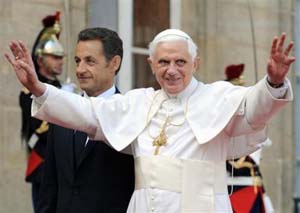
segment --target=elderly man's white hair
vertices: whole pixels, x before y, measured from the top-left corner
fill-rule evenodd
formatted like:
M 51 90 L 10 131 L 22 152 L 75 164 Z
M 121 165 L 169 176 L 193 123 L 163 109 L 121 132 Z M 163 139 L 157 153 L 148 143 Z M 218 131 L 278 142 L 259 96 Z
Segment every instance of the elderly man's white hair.
M 165 30 L 156 35 L 154 39 L 150 42 L 149 47 L 149 54 L 151 59 L 152 59 L 158 43 L 162 42 L 166 42 L 182 40 L 187 42 L 188 47 L 188 51 L 194 61 L 197 55 L 197 46 L 194 42 L 189 35 L 182 31 L 177 29 L 168 29 L 166 30 Z

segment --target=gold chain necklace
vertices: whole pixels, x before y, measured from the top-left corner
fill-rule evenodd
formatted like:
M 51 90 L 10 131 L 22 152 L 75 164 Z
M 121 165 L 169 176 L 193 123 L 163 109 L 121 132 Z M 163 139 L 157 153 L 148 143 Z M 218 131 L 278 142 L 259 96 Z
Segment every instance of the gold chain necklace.
M 149 136 L 149 137 L 153 139 L 152 146 L 155 146 L 154 155 L 158 155 L 159 151 L 159 149 L 161 146 L 165 146 L 167 143 L 167 139 L 166 128 L 168 124 L 174 126 L 181 126 L 185 123 L 187 110 L 188 110 L 188 103 L 190 98 L 194 93 L 197 89 L 199 85 L 199 83 L 198 83 L 196 88 L 192 91 L 191 95 L 187 98 L 186 103 L 184 114 L 184 118 L 183 121 L 177 124 L 170 122 L 170 118 L 167 111 L 167 116 L 165 121 L 163 125 L 162 126 L 160 134 L 156 137 L 151 136 L 150 132 L 150 128 L 149 126 L 147 131 Z M 159 93 L 157 93 L 154 97 L 151 103 L 149 110 L 147 114 L 147 123 L 149 123 L 149 117 L 151 109 L 153 105 L 154 101 L 156 97 Z M 168 100 L 167 98 L 160 103 L 159 109 L 162 106 L 164 102 Z

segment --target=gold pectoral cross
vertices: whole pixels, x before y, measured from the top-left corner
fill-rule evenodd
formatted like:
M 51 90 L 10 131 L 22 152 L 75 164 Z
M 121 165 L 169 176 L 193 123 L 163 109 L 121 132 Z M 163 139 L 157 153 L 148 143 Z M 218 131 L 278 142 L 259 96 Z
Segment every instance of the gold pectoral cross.
M 167 142 L 167 138 L 164 128 L 159 135 L 153 142 L 153 146 L 156 146 L 155 150 L 154 155 L 158 155 L 159 149 L 160 147 L 165 145 Z
M 159 151 L 159 149 L 160 147 L 165 145 L 167 142 L 167 137 L 166 132 L 165 132 L 168 121 L 169 118 L 167 116 L 167 118 L 160 133 L 155 139 L 156 140 L 154 140 L 152 145 L 157 147 L 155 149 L 154 155 L 158 155 Z

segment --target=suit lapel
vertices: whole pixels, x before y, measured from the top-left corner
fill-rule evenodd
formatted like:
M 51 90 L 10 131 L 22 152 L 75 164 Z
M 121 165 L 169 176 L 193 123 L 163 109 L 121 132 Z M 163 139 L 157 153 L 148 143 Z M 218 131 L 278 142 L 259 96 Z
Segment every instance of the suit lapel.
M 119 94 L 120 92 L 118 88 L 116 86 L 116 90 L 115 94 Z
M 76 168 L 77 170 L 78 168 L 83 161 L 89 154 L 93 149 L 94 146 L 96 146 L 94 145 L 100 141 L 96 142 L 98 141 L 93 141 L 89 140 L 84 150 L 81 154 L 79 158 L 76 163 L 77 163 Z

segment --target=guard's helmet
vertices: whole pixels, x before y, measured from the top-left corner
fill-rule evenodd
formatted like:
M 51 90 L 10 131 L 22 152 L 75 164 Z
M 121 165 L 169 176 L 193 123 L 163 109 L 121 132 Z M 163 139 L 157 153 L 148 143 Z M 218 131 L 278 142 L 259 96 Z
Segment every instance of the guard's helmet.
M 45 54 L 59 56 L 64 56 L 64 50 L 61 44 L 58 40 L 61 31 L 60 18 L 60 12 L 56 12 L 56 14 L 54 15 L 50 15 L 45 17 L 42 21 L 44 27 L 39 34 L 34 44 L 32 51 L 32 56 L 35 66 L 37 66 L 37 58 L 40 57 Z

